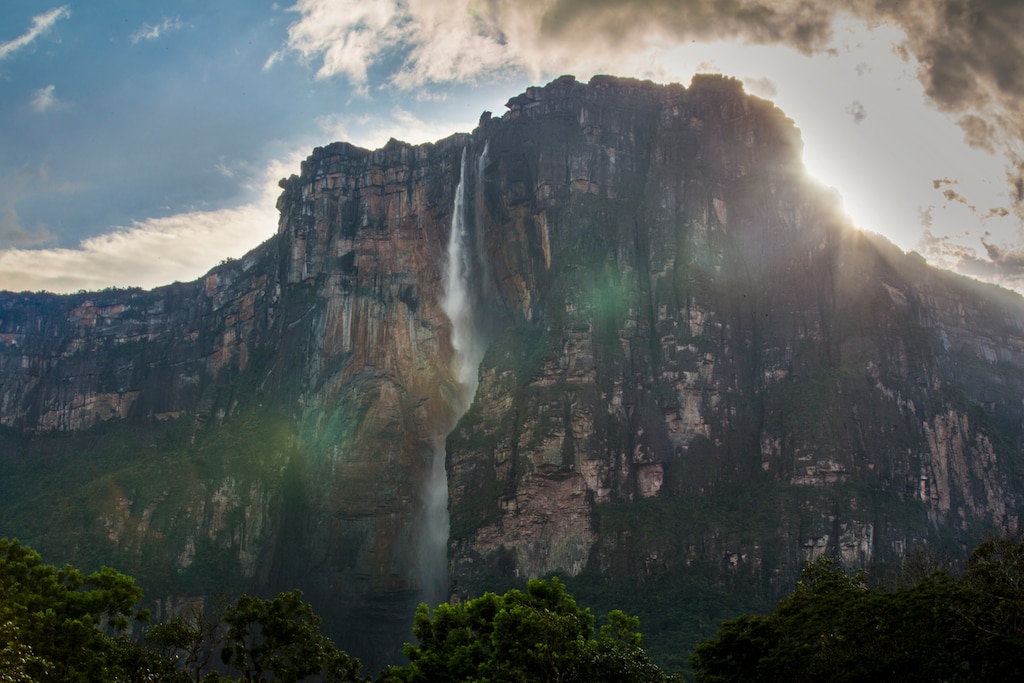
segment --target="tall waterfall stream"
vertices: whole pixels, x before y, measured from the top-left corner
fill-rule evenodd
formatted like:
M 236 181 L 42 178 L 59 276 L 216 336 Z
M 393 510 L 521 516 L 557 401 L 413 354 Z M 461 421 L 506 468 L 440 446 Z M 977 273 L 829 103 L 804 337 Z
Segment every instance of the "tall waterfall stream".
M 447 434 L 470 407 L 478 387 L 478 372 L 486 347 L 479 330 L 478 306 L 479 302 L 478 288 L 488 282 L 483 236 L 482 188 L 484 168 L 487 162 L 488 148 L 486 142 L 477 164 L 476 191 L 477 209 L 473 226 L 469 226 L 469 210 L 466 191 L 467 149 L 463 148 L 459 179 L 455 194 L 451 226 L 446 255 L 441 306 L 452 324 L 451 341 L 454 353 L 451 368 L 458 390 L 453 402 L 454 414 L 452 423 L 434 445 L 431 465 L 424 492 L 425 506 L 424 533 L 420 540 L 424 599 L 431 607 L 447 600 L 447 546 L 449 534 L 448 491 L 445 440 Z

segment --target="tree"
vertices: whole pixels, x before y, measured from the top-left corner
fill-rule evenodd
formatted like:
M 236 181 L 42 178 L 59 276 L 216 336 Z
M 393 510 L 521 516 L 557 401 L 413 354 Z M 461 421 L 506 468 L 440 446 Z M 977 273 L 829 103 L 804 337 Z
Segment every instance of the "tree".
M 227 626 L 221 657 L 223 662 L 239 671 L 246 683 L 269 681 L 293 683 L 315 675 L 322 675 L 329 681 L 359 681 L 360 661 L 337 649 L 331 641 L 319 631 L 320 619 L 309 604 L 301 601 L 302 591 L 283 592 L 271 600 L 243 595 L 225 611 L 224 622 Z
M 132 620 L 147 620 L 148 613 L 134 609 L 143 594 L 132 578 L 107 567 L 88 575 L 69 565 L 61 569 L 43 563 L 39 554 L 18 541 L 0 538 L 0 624 L 4 625 L 0 632 L 0 657 L 13 657 L 17 659 L 12 676 L 24 674 L 36 681 L 72 681 L 115 680 L 125 675 L 122 659 L 126 651 L 114 636 L 127 630 Z
M 62 570 L 43 563 L 38 553 L 14 540 L 0 539 L 0 683 L 122 681 L 198 682 L 213 683 L 233 680 L 208 667 L 219 647 L 222 661 L 240 672 L 245 682 L 292 683 L 313 676 L 328 682 L 360 681 L 360 661 L 340 651 L 319 630 L 320 619 L 309 604 L 302 602 L 300 590 L 282 593 L 270 601 L 244 595 L 226 609 L 207 613 L 198 602 L 166 622 L 150 628 L 145 641 L 163 651 L 140 646 L 128 636 L 131 620 L 148 621 L 148 612 L 134 609 L 143 595 L 132 578 L 107 567 L 88 575 L 67 564 Z
M 485 680 L 497 683 L 528 681 L 574 682 L 579 681 L 666 681 L 664 673 L 650 661 L 642 648 L 637 619 L 616 611 L 609 615 L 609 624 L 594 638 L 594 619 L 588 610 L 579 608 L 556 577 L 550 581 L 530 580 L 526 592 L 511 590 L 501 596 L 490 593 L 457 605 L 441 604 L 430 614 L 426 605 L 421 604 L 416 612 L 413 629 L 418 644 L 406 644 L 405 653 L 410 662 L 407 668 L 393 667 L 383 673 L 379 680 L 412 683 L 435 681 L 470 681 Z
M 1024 591 L 1024 544 L 1002 541 L 983 544 L 974 552 L 963 577 L 957 580 L 940 570 L 920 578 L 916 584 L 891 590 L 868 588 L 865 575 L 848 576 L 832 560 L 818 560 L 804 569 L 795 591 L 768 616 L 742 616 L 724 624 L 717 636 L 699 645 L 690 660 L 698 683 L 753 680 L 764 681 L 857 681 L 874 680 L 927 681 L 943 680 L 976 681 L 1024 679 Z
M 42 658 L 35 656 L 32 646 L 24 642 L 21 636 L 20 629 L 14 621 L 6 620 L 0 623 L 0 683 L 33 683 L 35 679 L 31 672 L 35 672 L 47 675 L 51 667 L 50 663 Z
M 584 658 L 579 667 L 578 680 L 630 683 L 646 683 L 652 681 L 679 680 L 679 677 L 667 677 L 661 669 L 651 661 L 647 653 L 642 646 L 642 636 L 639 631 L 639 617 L 629 616 L 619 610 L 614 610 L 608 614 L 608 624 L 601 627 L 598 638 L 589 642 Z
M 968 560 L 962 582 L 971 595 L 959 616 L 970 628 L 972 640 L 972 648 L 984 662 L 992 680 L 1024 680 L 1024 541 L 1015 542 L 1008 539 L 990 539 L 979 545 Z M 1013 659 L 1007 653 L 1017 653 Z
M 202 680 L 204 671 L 212 663 L 216 651 L 223 641 L 225 626 L 219 609 L 208 613 L 203 602 L 197 601 L 190 604 L 179 614 L 172 617 L 165 622 L 151 627 L 145 636 L 147 642 L 161 649 L 166 657 L 175 663 L 197 683 Z

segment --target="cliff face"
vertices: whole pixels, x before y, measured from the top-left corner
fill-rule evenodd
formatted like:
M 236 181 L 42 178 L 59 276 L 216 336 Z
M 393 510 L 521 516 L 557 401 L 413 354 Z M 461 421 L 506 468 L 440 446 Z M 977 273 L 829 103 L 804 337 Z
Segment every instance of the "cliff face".
M 443 576 L 443 551 L 437 567 L 424 570 L 425 480 L 456 414 L 450 404 L 460 388 L 451 375 L 450 323 L 439 305 L 445 249 L 464 138 L 454 137 L 436 146 L 414 148 L 396 143 L 373 153 L 342 144 L 316 150 L 299 176 L 282 182 L 280 235 L 240 260 L 223 264 L 201 281 L 148 291 L 110 291 L 63 297 L 23 294 L 0 297 L 0 395 L 10 511 L 2 533 L 17 535 L 56 556 L 116 564 L 171 595 L 230 590 L 273 591 L 300 585 L 342 641 L 376 661 L 397 657 L 418 600 L 445 598 L 427 585 Z M 36 504 L 65 493 L 77 495 L 85 521 L 54 519 L 50 526 L 70 531 L 54 534 L 31 515 Z M 24 493 L 25 481 L 35 491 L 43 461 L 58 473 L 48 492 Z
M 534 281 L 521 283 L 510 268 L 503 300 L 532 304 L 506 340 L 495 343 L 483 364 L 477 403 L 448 440 L 453 533 L 451 576 L 470 593 L 498 581 L 553 572 L 643 582 L 706 560 L 748 578 L 767 597 L 791 585 L 801 564 L 825 552 L 853 567 L 896 562 L 906 549 L 928 542 L 965 547 L 984 529 L 1016 532 L 1022 494 L 1015 474 L 1020 460 L 1023 319 L 1020 297 L 937 272 L 878 238 L 849 229 L 830 196 L 801 177 L 798 141 L 789 122 L 767 104 L 741 95 L 733 82 L 697 80 L 688 90 L 557 83 L 514 100 L 511 115 L 487 131 L 495 161 L 488 170 L 489 229 L 501 236 L 537 233 Z
M 396 655 L 417 600 L 462 597 L 552 572 L 592 585 L 656 586 L 698 572 L 767 600 L 790 588 L 802 562 L 828 552 L 852 567 L 894 562 L 906 549 L 926 543 L 961 551 L 987 532 L 1017 532 L 1023 493 L 1018 474 L 1024 415 L 1024 304 L 1018 296 L 943 273 L 844 222 L 831 195 L 803 177 L 798 133 L 780 112 L 723 77 L 699 77 L 687 88 L 597 77 L 585 85 L 566 77 L 513 98 L 501 119 L 485 114 L 475 132 L 417 148 L 393 141 L 373 153 L 341 143 L 318 149 L 283 186 L 279 235 L 242 259 L 223 264 L 200 281 L 147 291 L 0 296 L 0 438 L 5 522 L 0 529 L 63 559 L 114 562 L 167 596 L 302 587 L 346 647 L 380 662 Z M 435 468 L 446 436 L 451 538 L 430 499 L 445 486 Z M 474 381 L 457 373 L 482 348 L 475 400 L 463 416 Z

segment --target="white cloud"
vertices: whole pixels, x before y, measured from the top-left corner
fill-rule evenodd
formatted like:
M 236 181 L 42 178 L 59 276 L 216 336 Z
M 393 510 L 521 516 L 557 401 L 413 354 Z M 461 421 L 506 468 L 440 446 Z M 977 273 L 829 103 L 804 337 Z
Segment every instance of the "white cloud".
M 165 217 L 146 219 L 81 242 L 77 248 L 19 249 L 48 239 L 49 233 L 30 234 L 17 223 L 12 196 L 6 203 L 0 193 L 0 226 L 0 242 L 12 247 L 0 250 L 0 289 L 37 291 L 43 290 L 61 293 L 100 289 L 112 286 L 140 286 L 146 288 L 198 278 L 227 256 L 240 256 L 275 234 L 279 217 L 275 203 L 280 193 L 277 180 L 296 172 L 313 144 L 322 144 L 323 139 L 344 140 L 368 148 L 380 147 L 393 137 L 415 145 L 451 135 L 460 125 L 451 121 L 427 121 L 398 106 L 385 115 L 353 117 L 338 114 L 315 119 L 320 132 L 313 141 L 305 140 L 298 145 L 301 149 L 269 164 L 269 168 L 250 187 L 257 199 L 241 207 L 211 211 L 194 211 Z M 214 169 L 228 177 L 244 175 L 244 170 L 221 157 Z M 46 177 L 40 168 L 33 175 L 26 170 L 18 188 Z M 467 131 L 476 123 L 477 112 L 460 126 Z M 14 188 L 13 179 L 7 185 Z
M 222 155 L 214 166 L 214 170 L 226 178 L 230 179 L 234 178 L 236 174 L 236 170 L 230 166 Z
M 112 286 L 138 286 L 150 288 L 176 281 L 188 281 L 201 276 L 226 256 L 241 256 L 276 233 L 278 215 L 275 205 L 280 191 L 276 181 L 297 169 L 300 158 L 296 155 L 285 161 L 273 161 L 261 180 L 258 198 L 244 206 L 213 211 L 197 211 L 135 222 L 132 226 L 85 240 L 76 249 L 0 249 L 0 289 L 39 291 L 44 290 L 60 293 L 99 289 Z
M 35 91 L 34 95 L 30 103 L 31 107 L 38 113 L 44 113 L 57 105 L 58 101 L 55 95 L 55 85 L 49 84 L 43 88 Z
M 476 125 L 478 114 L 462 122 L 454 122 L 449 119 L 442 121 L 426 121 L 399 106 L 391 110 L 389 117 L 379 114 L 354 117 L 343 114 L 336 114 L 317 117 L 315 122 L 322 132 L 323 136 L 333 141 L 345 141 L 360 147 L 371 149 L 380 148 L 392 138 L 411 144 L 419 144 L 436 141 L 449 136 L 458 131 L 468 132 Z
M 269 70 L 276 63 L 281 60 L 284 56 L 284 51 L 279 50 L 274 52 L 268 57 L 263 66 L 263 71 Z
M 155 25 L 145 24 L 133 33 L 130 39 L 133 44 L 137 44 L 143 40 L 148 41 L 156 40 L 168 32 L 181 29 L 183 25 L 179 18 L 172 19 L 168 18 L 164 18 L 160 23 Z
M 344 73 L 354 85 L 361 86 L 367 82 L 367 68 L 390 49 L 409 37 L 408 28 L 404 26 L 398 3 L 392 0 L 300 0 L 293 9 L 302 15 L 302 19 L 288 28 L 288 48 L 299 53 L 305 61 L 318 57 L 323 63 L 317 72 L 318 79 Z M 267 65 L 273 63 L 273 54 Z
M 35 244 L 49 234 L 36 235 L 34 239 L 15 222 L 0 220 L 0 226 L 10 222 L 6 243 L 13 248 L 0 249 L 0 289 L 37 291 L 44 290 L 60 293 L 100 289 L 112 286 L 138 286 L 150 288 L 176 281 L 187 281 L 199 277 L 227 256 L 239 257 L 276 233 L 278 218 L 276 201 L 280 193 L 277 180 L 296 172 L 313 144 L 323 143 L 323 138 L 346 141 L 371 149 L 384 145 L 392 137 L 413 144 L 435 141 L 459 130 L 471 130 L 478 113 L 460 124 L 449 121 L 427 121 L 400 107 L 394 107 L 388 115 L 353 117 L 342 115 L 323 116 L 315 119 L 320 132 L 315 143 L 303 141 L 301 149 L 271 163 L 250 189 L 258 196 L 254 201 L 241 207 L 211 211 L 194 211 L 165 217 L 143 220 L 84 241 L 75 249 L 59 248 L 28 249 L 14 247 Z M 221 157 L 214 167 L 219 173 L 238 177 L 242 171 Z M 0 209 L 13 209 L 13 202 L 0 203 Z
M 1021 242 L 1024 194 L 1024 151 L 1024 131 L 1015 112 L 1024 111 L 1024 85 L 1010 64 L 1024 49 L 1024 40 L 996 49 L 1003 26 L 1020 26 L 1024 5 L 1009 3 L 988 6 L 989 20 L 964 25 L 942 12 L 943 3 L 908 0 L 906 13 L 866 0 L 842 6 L 822 0 L 690 0 L 406 0 L 298 0 L 286 43 L 267 63 L 298 54 L 322 78 L 342 76 L 365 92 L 379 84 L 417 95 L 440 91 L 431 85 L 478 81 L 496 74 L 524 73 L 534 80 L 571 72 L 584 80 L 598 72 L 686 83 L 694 72 L 713 70 L 743 76 L 749 91 L 774 99 L 803 131 L 806 162 L 819 177 L 840 189 L 845 206 L 860 226 L 882 231 L 904 248 L 914 248 L 922 232 L 922 206 L 928 209 L 932 232 L 989 254 L 966 229 L 987 230 L 1010 246 Z M 390 136 L 414 142 L 417 118 L 409 128 L 394 124 L 404 111 L 395 109 L 389 122 L 335 116 L 317 120 L 326 132 L 367 147 L 379 146 Z M 940 201 L 930 183 L 939 168 L 943 174 L 966 169 L 968 206 Z M 970 83 L 979 96 L 967 102 L 957 84 Z M 965 46 L 981 42 L 988 46 L 974 57 Z M 451 124 L 434 138 L 453 133 Z
M 47 11 L 43 14 L 35 16 L 31 27 L 27 32 L 10 41 L 0 43 L 0 60 L 5 59 L 18 50 L 30 44 L 38 37 L 46 32 L 60 19 L 70 17 L 70 10 L 67 5 Z
M 635 55 L 660 39 L 696 39 L 705 40 L 740 39 L 753 44 L 787 43 L 806 53 L 823 46 L 831 34 L 830 22 L 835 9 L 827 12 L 803 0 L 739 0 L 729 3 L 706 0 L 680 3 L 675 0 L 644 0 L 640 2 L 593 2 L 589 0 L 444 0 L 300 0 L 290 9 L 301 16 L 289 28 L 286 49 L 299 53 L 305 62 L 319 61 L 317 78 L 344 75 L 356 86 L 366 86 L 368 68 L 396 58 L 400 63 L 389 78 L 395 86 L 410 89 L 433 83 L 477 81 L 480 77 L 508 70 L 524 71 L 533 77 L 558 72 L 589 70 L 599 64 L 613 72 L 624 56 Z M 281 57 L 275 52 L 268 65 Z

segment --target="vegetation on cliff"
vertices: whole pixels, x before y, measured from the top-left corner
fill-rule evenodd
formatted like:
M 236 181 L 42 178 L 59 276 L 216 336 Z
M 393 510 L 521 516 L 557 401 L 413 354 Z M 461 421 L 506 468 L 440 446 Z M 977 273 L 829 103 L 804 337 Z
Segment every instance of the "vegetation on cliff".
M 861 681 L 884 680 L 915 681 L 968 681 L 1021 680 L 1024 675 L 1024 544 L 992 539 L 977 547 L 959 579 L 939 570 L 928 574 L 911 585 L 894 589 L 870 588 L 866 574 L 847 575 L 826 557 L 806 566 L 795 591 L 767 616 L 742 616 L 724 624 L 717 636 L 698 646 L 691 660 L 698 683 L 723 683 L 727 681 Z
M 61 569 L 43 564 L 39 554 L 16 540 L 0 539 L 0 679 L 3 683 L 116 681 L 291 682 L 309 679 L 328 681 L 370 681 L 361 675 L 361 662 L 338 649 L 320 630 L 321 619 L 296 589 L 268 599 L 243 595 L 227 607 L 210 609 L 197 602 L 164 622 L 145 628 L 144 644 L 128 638 L 130 619 L 147 622 L 150 614 L 135 609 L 143 594 L 132 578 L 108 568 L 86 576 L 69 565 Z M 414 683 L 432 681 L 580 681 L 651 682 L 673 680 L 652 662 L 642 647 L 637 619 L 615 610 L 596 634 L 591 611 L 579 607 L 558 579 L 530 581 L 526 592 L 512 590 L 499 597 L 491 592 L 460 605 L 440 604 L 431 615 L 424 604 L 417 611 L 412 632 L 418 643 L 405 645 L 408 667 L 389 666 L 376 679 L 382 683 Z
M 261 247 L 195 281 L 154 290 L 57 296 L 0 294 L 0 536 L 17 536 L 55 560 L 85 567 L 118 566 L 147 587 L 157 618 L 173 613 L 185 599 L 246 592 L 267 596 L 299 586 L 324 620 L 324 631 L 374 667 L 399 661 L 410 617 L 438 572 L 421 551 L 441 523 L 423 524 L 426 481 L 445 435 L 449 499 L 448 588 L 463 601 L 521 585 L 522 577 L 563 576 L 568 590 L 597 613 L 624 608 L 655 627 L 645 644 L 655 661 L 674 669 L 728 617 L 768 611 L 796 582 L 803 562 L 825 553 L 846 568 L 894 566 L 905 549 L 923 545 L 959 556 L 989 534 L 1018 534 L 1024 501 L 1024 299 L 935 270 L 882 239 L 851 229 L 834 199 L 804 176 L 799 133 L 783 113 L 722 76 L 702 76 L 686 87 L 599 77 L 584 85 L 567 76 L 513 98 L 504 117 L 483 117 L 477 130 L 418 147 L 394 140 L 375 152 L 340 143 L 318 148 L 282 187 L 279 234 Z M 462 217 L 483 335 L 493 341 L 479 369 L 475 404 L 450 433 L 460 384 L 451 370 L 455 333 L 441 302 L 454 216 Z
M 795 590 L 768 615 L 745 615 L 725 623 L 716 636 L 697 646 L 690 659 L 697 683 L 722 683 L 731 681 L 1020 680 L 1024 674 L 1024 541 L 988 540 L 976 548 L 960 576 L 913 567 L 916 580 L 894 588 L 872 587 L 863 570 L 850 576 L 824 555 L 804 568 Z M 212 609 L 196 603 L 164 622 L 146 627 L 143 643 L 129 638 L 131 621 L 147 622 L 150 614 L 135 608 L 143 594 L 132 578 L 109 568 L 87 575 L 69 565 L 61 569 L 43 563 L 39 554 L 15 540 L 0 539 L 0 682 L 50 681 L 287 682 L 312 680 L 369 682 L 359 660 L 338 649 L 320 630 L 320 618 L 297 589 L 266 599 L 242 595 L 232 604 Z M 530 580 L 525 591 L 515 589 L 429 610 L 424 604 L 416 611 L 412 631 L 415 641 L 404 646 L 408 665 L 387 667 L 376 676 L 377 683 L 570 681 L 653 683 L 682 680 L 680 673 L 666 674 L 643 647 L 638 618 L 613 609 L 598 630 L 590 610 L 579 606 L 560 580 Z

